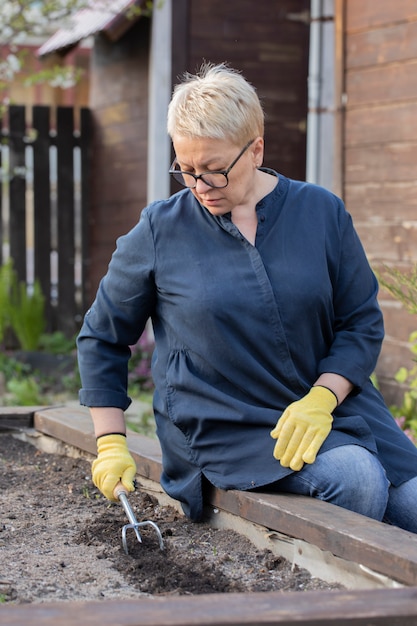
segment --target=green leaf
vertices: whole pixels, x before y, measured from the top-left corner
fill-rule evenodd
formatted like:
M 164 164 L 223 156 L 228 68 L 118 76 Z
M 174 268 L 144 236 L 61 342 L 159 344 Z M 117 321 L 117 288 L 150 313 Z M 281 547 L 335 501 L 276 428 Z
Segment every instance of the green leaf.
M 395 380 L 400 383 L 405 383 L 408 377 L 408 371 L 405 367 L 401 367 L 397 372 L 395 375 Z

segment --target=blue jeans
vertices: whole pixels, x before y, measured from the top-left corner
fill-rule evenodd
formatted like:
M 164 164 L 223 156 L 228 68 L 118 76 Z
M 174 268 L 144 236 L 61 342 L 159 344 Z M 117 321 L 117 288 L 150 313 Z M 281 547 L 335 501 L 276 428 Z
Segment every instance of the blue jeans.
M 397 487 L 392 486 L 388 480 L 383 466 L 371 452 L 358 445 L 344 445 L 318 455 L 314 464 L 304 466 L 299 472 L 295 472 L 270 486 L 274 492 L 283 492 L 307 495 L 339 506 L 377 520 L 386 522 L 417 534 L 417 476 Z

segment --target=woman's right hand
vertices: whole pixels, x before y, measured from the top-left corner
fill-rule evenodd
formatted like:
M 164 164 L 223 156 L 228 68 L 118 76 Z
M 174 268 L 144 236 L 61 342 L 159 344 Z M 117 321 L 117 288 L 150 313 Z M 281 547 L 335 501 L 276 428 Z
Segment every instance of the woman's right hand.
M 126 436 L 122 434 L 109 434 L 98 437 L 97 442 L 97 457 L 92 464 L 92 477 L 94 485 L 99 489 L 108 500 L 117 501 L 117 497 L 114 494 L 114 490 L 117 484 L 121 482 L 127 491 L 131 492 L 135 490 L 134 481 L 136 473 L 136 464 L 128 449 L 127 444 Z

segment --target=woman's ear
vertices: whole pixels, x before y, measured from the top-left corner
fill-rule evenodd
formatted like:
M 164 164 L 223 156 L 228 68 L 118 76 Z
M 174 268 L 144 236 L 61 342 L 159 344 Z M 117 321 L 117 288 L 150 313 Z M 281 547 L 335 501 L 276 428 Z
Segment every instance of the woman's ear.
M 254 165 L 257 169 L 262 166 L 264 154 L 264 139 L 259 136 L 254 141 L 251 147 L 251 152 L 253 160 Z

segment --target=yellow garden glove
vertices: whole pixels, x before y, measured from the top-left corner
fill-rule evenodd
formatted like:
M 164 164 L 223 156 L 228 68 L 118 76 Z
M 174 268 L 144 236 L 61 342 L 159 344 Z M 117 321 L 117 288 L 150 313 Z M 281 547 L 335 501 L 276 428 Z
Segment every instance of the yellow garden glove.
M 135 487 L 133 482 L 136 472 L 136 464 L 129 451 L 127 445 L 126 437 L 121 434 L 110 434 L 101 436 L 97 440 L 97 457 L 92 464 L 92 478 L 94 484 L 103 494 L 109 500 L 116 501 L 117 497 L 113 493 L 116 486 L 120 481 L 128 492 L 134 491 Z
M 276 426 L 270 433 L 272 438 L 278 440 L 275 446 L 273 455 L 280 462 L 283 467 L 289 467 L 296 471 L 302 470 L 304 463 L 313 464 L 318 452 L 331 430 L 333 419 L 331 414 L 338 404 L 335 394 L 327 388 L 320 386 L 314 386 L 306 396 L 288 406 L 278 421 Z

